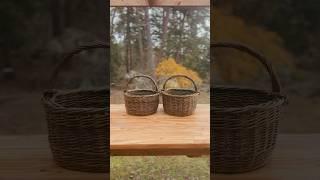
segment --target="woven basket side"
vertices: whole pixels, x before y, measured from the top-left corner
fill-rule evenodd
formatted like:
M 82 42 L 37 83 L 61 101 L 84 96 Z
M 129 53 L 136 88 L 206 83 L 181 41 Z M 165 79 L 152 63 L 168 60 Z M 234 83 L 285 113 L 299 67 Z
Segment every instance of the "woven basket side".
M 163 86 L 162 95 L 164 112 L 170 115 L 177 116 L 188 116 L 193 114 L 196 108 L 197 102 L 197 97 L 199 94 L 198 89 L 195 83 L 190 77 L 183 75 L 175 75 L 170 77 L 164 82 Z M 166 89 L 166 85 L 168 81 L 174 78 L 178 78 L 179 77 L 185 78 L 192 82 L 193 85 L 195 90 L 175 89 Z M 179 91 L 183 92 L 184 93 L 179 93 Z
M 275 147 L 278 130 L 278 125 L 281 118 L 281 107 L 286 101 L 286 97 L 281 94 L 281 86 L 272 66 L 265 57 L 256 51 L 244 45 L 236 43 L 215 42 L 211 44 L 211 48 L 230 48 L 238 50 L 248 54 L 256 58 L 266 69 L 271 79 L 272 87 L 272 92 L 246 88 L 224 87 L 215 87 L 211 90 L 211 112 L 213 119 L 211 122 L 211 133 L 213 136 L 210 141 L 213 146 L 211 160 L 214 171 L 213 173 L 241 173 L 257 169 L 265 165 L 271 157 L 272 152 Z
M 58 165 L 69 169 L 76 170 L 94 172 L 106 172 L 109 166 L 107 161 L 109 152 L 109 145 L 107 142 L 107 130 L 109 126 L 109 122 L 106 117 L 109 116 L 109 112 L 104 107 L 98 111 L 96 110 L 71 108 L 72 109 L 59 106 L 50 99 L 45 98 L 43 101 L 45 107 L 48 124 L 49 138 L 50 145 L 54 158 Z M 71 103 L 77 95 L 71 96 L 64 96 L 64 102 L 68 104 L 73 104 Z M 108 98 L 103 98 L 103 99 L 107 105 Z M 59 95 L 56 100 L 59 102 Z
M 280 112 L 279 107 L 272 107 L 274 108 L 267 109 L 255 110 L 238 113 L 229 114 L 216 112 L 213 110 L 212 115 L 214 119 L 211 124 L 213 137 L 211 140 L 213 146 L 212 153 L 213 167 L 216 173 L 236 173 L 250 171 L 256 169 L 265 165 L 269 159 L 272 151 L 275 147 L 279 121 L 280 117 Z
M 109 172 L 109 133 L 108 129 L 109 125 L 109 108 L 108 110 L 110 92 L 106 89 L 94 89 L 92 90 L 80 90 L 66 91 L 50 90 L 45 92 L 42 100 L 46 113 L 46 117 L 48 124 L 48 135 L 50 146 L 55 162 L 60 166 L 68 169 L 89 172 L 100 172 L 105 173 Z M 96 44 L 98 45 L 84 46 L 80 47 L 66 55 L 65 59 L 56 67 L 52 75 L 50 83 L 52 87 L 55 79 L 62 66 L 71 59 L 74 55 L 86 50 L 99 48 L 105 49 L 109 48 L 109 45 L 103 44 Z
M 133 77 L 128 81 L 126 89 L 124 91 L 124 96 L 126 112 L 131 115 L 143 116 L 150 115 L 156 113 L 158 108 L 159 102 L 159 95 L 158 88 L 155 81 L 149 76 L 143 75 L 139 75 Z M 154 87 L 155 90 L 147 90 L 143 89 L 133 90 L 128 90 L 129 85 L 135 78 L 142 78 L 149 79 L 152 83 Z

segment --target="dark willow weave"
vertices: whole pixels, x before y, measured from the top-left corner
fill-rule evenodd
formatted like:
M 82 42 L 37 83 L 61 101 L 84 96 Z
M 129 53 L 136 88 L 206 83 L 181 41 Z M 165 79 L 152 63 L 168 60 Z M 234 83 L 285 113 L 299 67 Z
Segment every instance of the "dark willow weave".
M 106 89 L 79 90 L 67 91 L 51 90 L 44 92 L 43 103 L 45 108 L 48 125 L 49 141 L 54 160 L 60 166 L 68 169 L 81 171 L 94 172 L 100 172 L 109 173 L 109 165 L 109 111 L 110 91 Z M 67 55 L 63 63 L 74 55 L 84 50 L 99 48 L 108 49 L 109 45 L 98 44 L 100 45 L 84 46 L 79 48 Z M 58 70 L 52 75 L 54 76 L 57 74 Z M 57 68 L 58 69 L 63 66 L 62 65 Z
M 125 102 L 126 112 L 131 115 L 143 116 L 150 115 L 156 113 L 158 108 L 159 102 L 159 98 L 160 94 L 156 83 L 150 76 L 142 75 L 138 75 L 133 77 L 128 81 L 127 86 L 125 91 L 124 89 L 124 98 Z M 135 78 L 144 78 L 149 79 L 152 83 L 154 87 L 154 90 L 142 89 L 127 90 L 129 85 Z
M 280 85 L 271 65 L 264 57 L 252 49 L 240 44 L 234 43 L 212 43 L 211 50 L 214 48 L 233 48 L 249 54 L 258 59 L 264 66 L 267 70 L 271 78 L 272 84 L 272 92 L 248 88 L 228 87 L 215 87 L 211 88 L 211 142 L 213 149 L 211 149 L 211 165 L 214 173 L 240 173 L 254 170 L 265 165 L 270 158 L 272 152 L 275 147 L 278 129 L 278 125 L 280 118 L 281 107 L 287 99 L 280 93 Z
M 193 114 L 196 108 L 198 95 L 200 94 L 197 87 L 195 82 L 189 77 L 184 75 L 173 75 L 166 80 L 163 85 L 162 94 L 164 112 L 170 115 L 183 117 L 184 116 L 188 116 Z M 194 88 L 194 90 L 177 88 L 166 89 L 166 85 L 168 81 L 174 78 L 177 78 L 180 77 L 188 79 L 193 84 Z

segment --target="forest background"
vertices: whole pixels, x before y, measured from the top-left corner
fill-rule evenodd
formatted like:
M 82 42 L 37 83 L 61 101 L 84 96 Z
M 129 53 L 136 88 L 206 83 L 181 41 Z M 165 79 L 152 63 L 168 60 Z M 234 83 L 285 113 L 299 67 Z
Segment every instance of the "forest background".
M 164 80 L 172 75 L 181 74 L 191 77 L 201 89 L 200 103 L 209 103 L 210 62 L 210 9 L 201 7 L 183 7 L 171 8 L 173 7 L 159 8 L 129 7 L 112 7 L 110 10 L 110 26 L 111 48 L 110 72 L 111 84 L 111 103 L 123 103 L 123 98 L 122 91 L 126 86 L 126 82 L 135 75 L 141 74 L 152 75 L 161 89 Z M 173 81 L 169 82 L 168 86 L 181 87 L 188 87 L 192 84 L 186 79 L 178 79 L 178 81 Z M 142 80 L 135 82 L 139 88 L 146 88 L 148 82 Z

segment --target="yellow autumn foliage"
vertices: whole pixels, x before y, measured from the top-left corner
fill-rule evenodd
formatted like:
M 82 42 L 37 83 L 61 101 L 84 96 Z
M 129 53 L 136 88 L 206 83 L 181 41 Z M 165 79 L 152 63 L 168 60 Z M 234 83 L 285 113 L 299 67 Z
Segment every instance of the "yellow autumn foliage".
M 171 58 L 170 58 L 163 60 L 158 64 L 156 68 L 155 73 L 157 77 L 163 77 L 167 78 L 173 75 L 185 75 L 189 77 L 194 80 L 196 84 L 200 85 L 202 83 L 202 79 L 199 77 L 198 73 L 192 70 L 187 68 L 180 64 L 176 63 L 175 59 Z M 187 79 L 183 78 L 177 78 L 176 82 L 177 82 L 179 87 L 188 87 L 192 86 L 191 82 Z M 175 85 L 171 84 L 173 83 L 168 82 L 167 87 L 174 87 Z
M 213 18 L 210 19 L 213 21 L 213 37 L 214 41 L 240 42 L 249 46 L 257 50 L 267 57 L 267 58 L 276 68 L 284 67 L 290 69 L 294 69 L 294 64 L 293 66 L 294 59 L 293 55 L 288 51 L 284 47 L 281 37 L 276 33 L 267 30 L 262 27 L 251 25 L 247 23 L 242 19 L 230 14 L 230 12 L 223 9 L 216 9 L 213 12 Z M 215 65 L 213 70 L 218 72 L 223 79 L 229 81 L 236 81 L 253 77 L 257 75 L 261 71 L 262 71 L 260 63 L 255 59 L 249 55 L 228 49 L 218 48 L 220 49 L 214 50 L 215 61 Z

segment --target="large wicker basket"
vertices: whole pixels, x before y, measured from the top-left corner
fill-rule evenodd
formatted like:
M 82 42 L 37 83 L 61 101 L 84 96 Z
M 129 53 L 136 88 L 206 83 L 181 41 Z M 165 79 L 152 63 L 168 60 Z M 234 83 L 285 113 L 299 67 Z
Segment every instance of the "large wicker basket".
M 105 89 L 85 90 L 62 91 L 56 90 L 51 90 L 44 92 L 43 103 L 45 108 L 48 125 L 49 141 L 54 160 L 60 166 L 68 169 L 81 171 L 94 172 L 109 172 L 109 133 L 108 129 L 109 125 L 109 111 L 108 107 L 110 94 L 106 87 Z M 65 61 L 81 51 L 96 48 L 102 48 L 106 49 L 110 46 L 101 44 L 100 45 L 84 46 L 68 54 Z
M 137 75 L 139 76 L 135 76 L 128 81 L 126 90 L 124 90 L 124 95 L 125 105 L 127 113 L 131 115 L 144 116 L 153 114 L 157 112 L 157 110 L 159 103 L 159 93 L 158 88 L 155 82 L 151 77 L 144 75 Z M 146 78 L 150 80 L 155 88 L 155 90 L 141 89 L 128 90 L 128 87 L 131 82 L 137 78 Z
M 196 108 L 197 104 L 197 98 L 200 93 L 198 91 L 197 86 L 193 80 L 189 77 L 184 75 L 175 75 L 170 77 L 164 82 L 162 92 L 163 104 L 164 112 L 170 115 L 177 116 L 188 116 L 193 114 Z M 176 88 L 166 89 L 166 85 L 168 81 L 174 78 L 178 78 L 179 77 L 185 78 L 191 81 L 194 87 L 194 90 L 190 89 Z
M 275 146 L 279 121 L 280 117 L 281 107 L 286 101 L 286 97 L 280 93 L 280 85 L 277 77 L 270 63 L 261 55 L 254 50 L 241 44 L 233 43 L 213 43 L 210 48 L 230 48 L 242 51 L 258 59 L 264 66 L 267 70 L 271 78 L 272 86 L 272 92 L 248 88 L 228 87 L 214 87 L 211 91 L 211 107 L 212 119 L 211 124 L 212 136 L 211 141 L 213 149 L 212 148 L 211 160 L 214 173 L 238 173 L 251 171 L 264 166 L 269 159 Z

